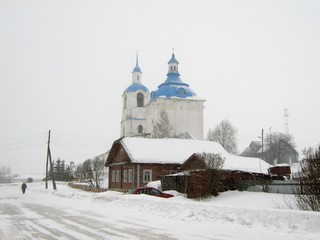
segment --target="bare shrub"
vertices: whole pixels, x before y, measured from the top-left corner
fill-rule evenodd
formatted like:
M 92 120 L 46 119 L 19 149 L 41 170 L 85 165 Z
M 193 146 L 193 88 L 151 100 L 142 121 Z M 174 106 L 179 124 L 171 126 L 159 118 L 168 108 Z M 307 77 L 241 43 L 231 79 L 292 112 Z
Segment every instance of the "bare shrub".
M 320 211 L 320 145 L 319 148 L 312 151 L 309 147 L 308 151 L 305 151 L 305 157 L 301 164 L 301 171 L 299 171 L 299 175 L 301 183 L 301 193 L 295 195 L 296 201 L 298 206 L 301 210 L 312 211 Z
M 218 196 L 220 188 L 221 188 L 221 183 L 222 175 L 220 169 L 223 167 L 224 161 L 220 154 L 208 153 L 203 153 L 199 155 L 199 158 L 205 163 L 205 167 L 207 175 L 207 179 L 208 183 L 205 195 L 209 196 L 213 195 L 214 196 Z

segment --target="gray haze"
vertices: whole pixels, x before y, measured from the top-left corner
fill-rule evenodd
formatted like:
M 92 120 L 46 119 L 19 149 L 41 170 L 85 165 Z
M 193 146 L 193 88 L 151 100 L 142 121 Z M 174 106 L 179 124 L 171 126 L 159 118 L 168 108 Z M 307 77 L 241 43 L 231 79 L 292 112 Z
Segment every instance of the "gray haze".
M 43 173 L 45 169 L 47 135 L 50 128 L 52 132 L 51 150 L 53 159 L 59 158 L 78 163 L 107 151 L 113 141 L 120 136 L 120 127 L 123 91 L 131 82 L 131 73 L 135 63 L 136 51 L 139 51 L 139 63 L 143 73 L 142 81 L 150 90 L 154 90 L 166 79 L 167 63 L 171 56 L 173 47 L 180 66 L 181 78 L 201 97 L 206 99 L 204 113 L 205 133 L 226 118 L 238 129 L 238 147 L 240 152 L 253 140 L 259 140 L 260 130 L 285 132 L 284 108 L 289 110 L 289 132 L 294 136 L 299 153 L 302 148 L 319 144 L 320 124 L 319 92 L 320 86 L 320 1 L 296 1 L 292 0 L 274 1 L 239 0 L 221 1 L 208 0 L 192 1 L 165 0 L 161 1 L 140 0 L 109 1 L 59 0 L 52 1 L 34 0 L 0 0 L 0 105 L 1 109 L 0 128 L 0 166 L 10 166 L 13 173 Z

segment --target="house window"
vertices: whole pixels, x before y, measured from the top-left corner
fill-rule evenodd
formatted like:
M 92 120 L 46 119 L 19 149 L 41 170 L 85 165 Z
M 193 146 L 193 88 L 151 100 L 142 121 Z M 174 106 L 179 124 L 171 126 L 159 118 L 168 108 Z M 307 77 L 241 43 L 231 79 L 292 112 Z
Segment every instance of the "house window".
M 143 107 L 144 105 L 144 95 L 142 93 L 138 93 L 137 96 L 137 107 Z
M 169 170 L 169 174 L 176 174 L 177 172 L 177 170 Z
M 112 170 L 112 177 L 111 181 L 114 182 L 115 182 L 116 178 L 116 175 L 115 170 Z
M 143 127 L 144 126 L 140 125 L 138 127 L 138 134 L 142 134 L 143 132 Z
M 152 170 L 143 170 L 143 182 L 146 183 L 152 181 Z
M 116 182 L 120 182 L 120 170 L 116 170 L 116 178 L 115 176 L 116 180 L 115 178 Z
M 128 178 L 128 175 L 127 177 L 128 171 L 126 170 L 124 170 L 123 175 L 123 182 L 127 182 Z
M 132 182 L 133 180 L 133 173 L 132 169 L 129 169 L 128 172 L 128 182 Z

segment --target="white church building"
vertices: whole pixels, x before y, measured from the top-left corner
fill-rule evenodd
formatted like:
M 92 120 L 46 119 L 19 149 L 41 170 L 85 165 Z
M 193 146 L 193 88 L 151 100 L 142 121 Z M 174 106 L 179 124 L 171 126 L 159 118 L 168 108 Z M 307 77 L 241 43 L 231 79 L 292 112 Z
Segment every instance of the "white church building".
M 160 121 L 160 112 L 165 111 L 172 127 L 172 136 L 177 136 L 186 134 L 198 140 L 203 140 L 203 112 L 205 100 L 198 97 L 194 91 L 185 83 L 181 80 L 178 67 L 179 63 L 173 53 L 171 58 L 168 63 L 168 71 L 166 80 L 158 86 L 158 89 L 150 92 L 148 88 L 142 84 L 142 73 L 138 63 L 138 55 L 136 61 L 136 65 L 133 70 L 132 75 L 132 81 L 131 85 L 127 87 L 123 94 L 123 106 L 121 126 L 121 137 L 129 137 L 142 136 L 151 138 L 155 138 L 154 125 Z

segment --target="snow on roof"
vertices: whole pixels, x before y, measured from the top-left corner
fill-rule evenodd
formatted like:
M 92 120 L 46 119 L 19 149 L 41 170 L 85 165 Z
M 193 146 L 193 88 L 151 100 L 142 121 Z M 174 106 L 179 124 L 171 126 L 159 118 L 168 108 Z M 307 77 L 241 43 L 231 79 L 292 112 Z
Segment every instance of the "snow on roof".
M 13 177 L 13 180 L 25 180 L 29 178 L 32 178 L 34 180 L 41 180 L 45 178 L 45 174 L 35 173 L 29 173 L 31 174 L 26 174 L 20 175 Z
M 159 163 L 166 164 L 164 163 L 175 164 L 181 164 L 187 159 L 194 153 L 210 152 L 219 153 L 223 156 L 228 154 L 220 144 L 215 142 L 186 139 L 160 139 L 138 138 L 123 138 L 121 141 L 128 154 L 130 155 L 132 162 L 139 163 Z
M 196 137 L 192 136 L 193 135 L 188 132 L 186 132 L 179 134 L 177 137 L 177 138 L 182 139 L 196 139 L 194 138 Z
M 204 153 L 202 152 L 220 154 L 225 159 L 225 163 L 223 169 L 240 170 L 261 173 L 268 173 L 269 164 L 258 158 L 253 158 L 234 156 L 230 155 L 219 143 L 210 141 L 205 141 L 189 139 L 160 139 L 138 138 L 123 138 L 121 142 L 133 163 L 149 163 L 172 164 L 181 164 L 190 157 L 193 153 Z M 260 169 L 260 164 L 261 166 L 261 172 Z
M 268 174 L 268 170 L 270 166 L 268 163 L 263 160 L 259 158 L 248 157 L 236 156 L 228 155 L 230 156 L 225 159 L 225 162 L 223 168 L 224 169 L 234 170 L 238 170 L 250 172 L 261 173 Z

